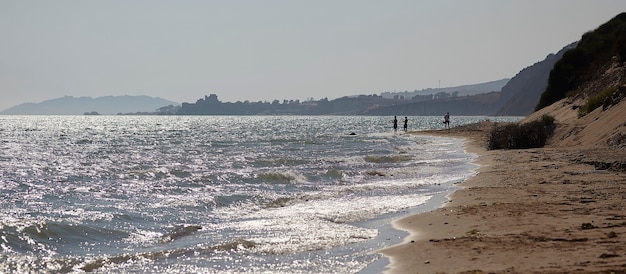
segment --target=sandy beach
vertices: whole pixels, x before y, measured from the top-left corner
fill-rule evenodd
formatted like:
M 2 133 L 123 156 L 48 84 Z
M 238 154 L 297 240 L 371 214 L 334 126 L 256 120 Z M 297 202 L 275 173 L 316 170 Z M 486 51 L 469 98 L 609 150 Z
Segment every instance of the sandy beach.
M 467 150 L 478 155 L 477 163 L 481 165 L 477 175 L 462 184 L 462 188 L 449 196 L 449 201 L 442 207 L 431 212 L 411 216 L 395 221 L 393 226 L 410 232 L 402 243 L 380 251 L 391 260 L 388 273 L 626 273 L 626 175 L 624 171 L 626 160 L 626 151 L 622 149 L 613 149 L 603 144 L 595 146 L 582 141 L 573 146 L 566 137 L 561 137 L 544 148 L 519 150 L 486 150 L 486 139 L 494 123 L 485 122 L 479 124 L 447 130 L 415 133 L 464 138 L 467 143 Z M 561 122 L 557 133 L 578 126 L 573 122 Z M 575 121 L 562 118 L 557 117 L 563 121 Z M 626 125 L 618 125 L 622 131 Z

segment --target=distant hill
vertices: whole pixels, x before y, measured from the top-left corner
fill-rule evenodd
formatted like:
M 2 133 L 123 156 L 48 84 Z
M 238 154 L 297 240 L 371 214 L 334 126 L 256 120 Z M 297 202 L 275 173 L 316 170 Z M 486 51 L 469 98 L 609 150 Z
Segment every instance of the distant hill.
M 452 87 L 438 88 L 431 88 L 419 90 L 415 90 L 411 92 L 407 91 L 401 92 L 382 92 L 380 95 L 384 98 L 393 98 L 401 96 L 405 98 L 411 98 L 415 96 L 434 95 L 440 93 L 456 94 L 454 96 L 462 96 L 482 94 L 499 91 L 509 82 L 510 78 L 504 78 L 504 79 L 482 83 Z
M 557 53 L 548 55 L 544 60 L 536 63 L 522 70 L 515 76 L 502 88 L 500 98 L 497 103 L 495 115 L 525 116 L 533 112 L 542 94 L 545 90 L 547 86 L 550 73 L 556 62 L 560 60 L 566 51 L 575 47 L 577 43 L 573 43 L 566 46 Z
M 455 115 L 492 115 L 500 93 L 494 92 L 481 94 L 462 96 L 441 96 L 437 98 L 430 96 L 427 100 L 421 97 L 412 99 L 400 98 L 384 98 L 378 95 L 371 95 L 347 96 L 332 100 L 326 98 L 316 101 L 283 101 L 282 103 L 277 100 L 273 102 L 245 102 L 227 103 L 221 102 L 215 93 L 200 99 L 195 103 L 183 103 L 177 114 L 182 115 L 373 115 L 377 116 L 384 115 L 440 115 L 449 111 Z
M 457 116 L 461 115 L 466 116 L 480 116 L 493 115 L 495 105 L 500 96 L 500 92 L 492 92 L 482 94 L 462 96 L 452 97 L 428 101 L 421 101 L 397 104 L 389 106 L 383 106 L 365 111 L 363 114 L 368 115 L 412 115 L 423 116 L 436 115 L 440 116 L 448 112 Z
M 94 98 L 90 97 L 79 97 L 65 96 L 60 98 L 48 100 L 38 103 L 26 103 L 15 106 L 0 112 L 3 115 L 81 115 L 94 112 L 101 114 L 136 113 L 140 112 L 153 112 L 162 107 L 172 105 L 179 105 L 179 103 L 160 98 L 145 96 L 107 96 Z
M 263 102 L 239 102 L 233 103 L 221 102 L 216 94 L 212 94 L 199 99 L 194 103 L 183 103 L 177 114 L 182 115 L 397 115 L 439 115 L 448 111 L 457 115 L 490 115 L 494 113 L 500 90 L 510 79 L 503 79 L 495 81 L 477 84 L 446 88 L 428 89 L 412 92 L 384 92 L 379 95 L 368 95 L 346 96 L 331 100 L 326 98 L 316 101 L 311 100 L 302 102 L 298 100 Z

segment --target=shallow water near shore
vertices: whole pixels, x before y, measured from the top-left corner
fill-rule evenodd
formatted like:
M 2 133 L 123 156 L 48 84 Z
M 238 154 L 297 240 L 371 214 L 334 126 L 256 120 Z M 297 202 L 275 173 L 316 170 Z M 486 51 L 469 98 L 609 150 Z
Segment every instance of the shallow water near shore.
M 352 273 L 364 271 L 381 257 L 373 251 L 400 239 L 403 235 L 389 229 L 390 219 L 441 203 L 441 198 L 474 172 L 473 155 L 465 152 L 462 141 L 457 139 L 414 135 L 391 129 L 391 117 L 264 116 L 0 116 L 0 207 L 4 213 L 0 218 L 0 272 L 149 272 L 172 273 L 191 272 L 218 273 Z M 409 130 L 442 128 L 441 117 L 409 117 Z M 487 119 L 509 121 L 518 117 L 453 117 L 453 123 L 464 124 Z

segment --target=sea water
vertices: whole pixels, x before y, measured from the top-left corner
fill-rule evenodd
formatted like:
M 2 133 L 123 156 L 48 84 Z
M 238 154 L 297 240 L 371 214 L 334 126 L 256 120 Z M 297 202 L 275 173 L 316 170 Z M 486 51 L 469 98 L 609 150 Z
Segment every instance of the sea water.
M 465 152 L 462 140 L 409 134 L 391 129 L 391 117 L 294 116 L 0 116 L 0 272 L 50 272 L 228 273 L 357 273 L 380 259 L 375 250 L 398 241 L 387 228 L 391 220 L 429 203 L 435 196 L 449 193 L 457 182 L 465 180 L 474 173 L 473 155 Z M 443 128 L 442 117 L 409 117 L 409 130 Z M 517 117 L 453 117 L 453 126 L 487 119 L 512 121 Z

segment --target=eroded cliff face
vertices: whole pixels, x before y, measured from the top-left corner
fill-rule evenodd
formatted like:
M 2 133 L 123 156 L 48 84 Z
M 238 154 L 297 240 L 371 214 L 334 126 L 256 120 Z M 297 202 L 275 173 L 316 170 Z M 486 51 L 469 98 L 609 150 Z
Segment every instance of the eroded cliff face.
M 626 99 L 611 100 L 611 105 L 606 107 L 600 106 L 585 116 L 579 117 L 579 109 L 592 97 L 611 87 L 617 87 L 615 93 L 626 92 L 626 65 L 615 58 L 611 62 L 598 71 L 592 79 L 583 83 L 570 93 L 570 97 L 565 98 L 528 116 L 524 121 L 532 121 L 538 119 L 545 114 L 553 116 L 557 126 L 554 134 L 548 142 L 548 146 L 562 147 L 567 146 L 578 146 L 603 147 L 618 150 L 626 150 Z
M 522 70 L 505 85 L 501 91 L 501 96 L 497 104 L 496 115 L 507 115 L 522 116 L 531 114 L 534 110 L 542 94 L 545 90 L 547 86 L 550 73 L 556 62 L 561 59 L 565 52 L 575 47 L 578 43 L 573 43 L 566 46 L 555 54 L 550 54 L 542 61 L 536 63 Z

